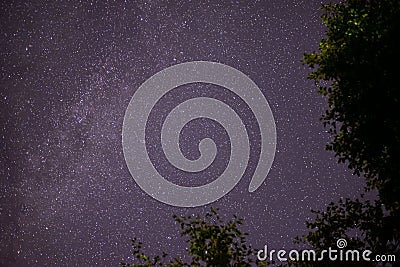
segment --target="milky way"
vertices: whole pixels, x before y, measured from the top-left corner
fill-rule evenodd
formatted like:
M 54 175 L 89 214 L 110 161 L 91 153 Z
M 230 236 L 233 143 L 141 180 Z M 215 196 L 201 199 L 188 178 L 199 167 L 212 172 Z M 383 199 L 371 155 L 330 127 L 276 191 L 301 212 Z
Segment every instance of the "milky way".
M 46 4 L 32 1 L 1 1 L 1 98 L 0 219 L 1 225 L 0 266 L 81 266 L 85 265 L 116 266 L 123 260 L 130 260 L 130 238 L 136 237 L 144 243 L 144 249 L 151 254 L 158 254 L 163 250 L 173 255 L 184 255 L 185 242 L 171 216 L 203 213 L 211 207 L 219 208 L 222 216 L 230 219 L 234 213 L 244 219 L 244 231 L 249 232 L 248 240 L 254 247 L 291 248 L 293 237 L 306 233 L 305 220 L 313 217 L 309 209 L 321 209 L 327 204 L 340 198 L 357 196 L 363 189 L 362 181 L 352 176 L 324 147 L 330 139 L 319 119 L 326 106 L 325 99 L 316 93 L 314 83 L 305 79 L 309 70 L 301 64 L 303 53 L 315 51 L 324 35 L 324 29 L 319 19 L 321 2 L 314 1 L 165 1 L 51 1 Z M 248 193 L 248 185 L 251 177 L 245 176 L 229 194 L 214 203 L 196 208 L 178 208 L 161 203 L 144 193 L 130 175 L 124 159 L 121 138 L 124 114 L 130 100 L 139 86 L 148 78 L 169 66 L 196 60 L 220 62 L 240 70 L 257 84 L 268 101 L 275 118 L 277 133 L 277 148 L 274 162 L 266 180 L 256 192 Z M 200 119 L 182 131 L 182 150 L 189 159 L 197 156 L 196 143 L 203 134 L 227 141 L 221 125 Z M 214 177 L 200 175 L 185 179 L 171 169 L 168 179 L 188 186 L 208 183 Z M 218 145 L 219 149 L 212 174 L 218 175 L 230 159 L 223 142 Z M 192 84 L 184 90 L 176 89 L 172 102 L 194 96 L 205 84 Z M 167 102 L 156 107 L 152 112 L 163 112 L 172 104 Z M 196 127 L 211 129 L 211 133 L 195 132 Z M 162 158 L 154 157 L 156 167 L 165 163 Z M 252 116 L 244 114 L 244 121 Z

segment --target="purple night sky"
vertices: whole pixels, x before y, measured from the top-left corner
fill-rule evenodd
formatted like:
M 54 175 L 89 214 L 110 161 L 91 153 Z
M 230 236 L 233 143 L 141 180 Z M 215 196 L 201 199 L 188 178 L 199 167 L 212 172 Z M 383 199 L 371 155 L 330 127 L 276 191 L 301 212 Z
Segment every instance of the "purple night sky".
M 327 105 L 325 99 L 317 93 L 313 82 L 306 80 L 308 69 L 301 64 L 303 53 L 317 51 L 319 41 L 325 34 L 320 18 L 320 1 L 73 1 L 4 1 L 0 2 L 1 24 L 1 100 L 0 215 L 0 266 L 117 266 L 122 260 L 129 261 L 131 237 L 143 242 L 145 251 L 152 255 L 165 251 L 175 256 L 183 255 L 186 245 L 171 215 L 203 214 L 212 207 L 219 208 L 222 216 L 228 220 L 235 214 L 244 219 L 243 230 L 249 233 L 248 241 L 253 247 L 292 248 L 294 236 L 306 233 L 305 221 L 313 217 L 309 209 L 323 209 L 329 203 L 343 197 L 353 198 L 363 192 L 363 180 L 353 177 L 344 165 L 338 165 L 333 154 L 324 150 L 330 138 L 319 119 Z M 272 109 L 277 129 L 277 146 L 274 163 L 263 185 L 252 194 L 247 191 L 252 176 L 247 172 L 236 187 L 228 194 L 212 204 L 195 208 L 180 208 L 167 205 L 152 198 L 139 188 L 128 171 L 124 158 L 121 139 L 123 118 L 128 104 L 138 87 L 148 78 L 169 66 L 196 60 L 221 62 L 243 72 L 258 85 Z M 229 160 L 229 139 L 220 124 L 200 118 L 182 130 L 182 151 L 190 160 L 198 157 L 196 142 L 205 137 L 213 137 L 219 149 L 216 160 L 208 171 L 186 177 L 158 155 L 160 147 L 150 142 L 148 148 L 156 168 L 175 184 L 195 186 L 208 183 L 221 173 Z M 146 141 L 157 140 L 157 121 L 183 100 L 199 96 L 206 88 L 214 97 L 231 101 L 249 126 L 256 124 L 240 100 L 234 101 L 227 91 L 214 85 L 193 84 L 176 88 L 154 108 Z M 251 156 L 248 169 L 254 168 L 257 163 Z

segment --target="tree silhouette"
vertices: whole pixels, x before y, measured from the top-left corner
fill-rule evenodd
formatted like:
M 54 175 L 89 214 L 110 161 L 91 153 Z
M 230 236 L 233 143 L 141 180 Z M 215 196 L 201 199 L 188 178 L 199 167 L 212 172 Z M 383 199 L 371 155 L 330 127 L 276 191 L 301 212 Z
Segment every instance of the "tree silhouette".
M 307 226 L 312 230 L 309 234 L 297 239 L 310 244 L 316 248 L 322 249 L 338 238 L 348 238 L 351 247 L 368 248 L 377 253 L 396 253 L 399 259 L 400 196 L 400 94 L 398 78 L 400 71 L 400 1 L 396 0 L 375 1 L 371 0 L 347 0 L 340 3 L 323 5 L 324 12 L 322 19 L 327 28 L 327 38 L 321 40 L 318 53 L 305 54 L 304 61 L 313 71 L 307 78 L 314 80 L 320 93 L 327 97 L 329 107 L 321 119 L 333 137 L 333 141 L 327 146 L 328 150 L 334 151 L 340 162 L 346 163 L 356 176 L 364 176 L 367 182 L 366 191 L 377 189 L 378 199 L 372 203 L 364 198 L 353 200 L 347 199 L 338 203 L 331 203 L 325 211 L 313 211 L 317 216 L 314 222 L 308 222 Z
M 174 258 L 168 261 L 167 259 L 168 255 L 164 253 L 160 256 L 151 257 L 146 255 L 142 252 L 142 244 L 135 239 L 132 240 L 133 252 L 133 256 L 138 263 L 127 264 L 122 262 L 120 266 L 128 267 L 170 266 L 170 267 L 193 266 L 236 266 L 240 267 L 253 266 L 265 266 L 267 262 L 260 262 L 255 259 L 256 251 L 246 244 L 246 239 L 247 233 L 242 233 L 238 227 L 242 224 L 242 220 L 234 215 L 234 219 L 225 223 L 218 214 L 215 208 L 205 214 L 204 218 L 199 215 L 195 217 L 188 216 L 180 217 L 173 215 L 176 222 L 180 225 L 181 231 L 181 235 L 188 237 L 187 242 L 189 247 L 187 252 L 190 258 L 190 262 L 185 262 L 179 258 Z

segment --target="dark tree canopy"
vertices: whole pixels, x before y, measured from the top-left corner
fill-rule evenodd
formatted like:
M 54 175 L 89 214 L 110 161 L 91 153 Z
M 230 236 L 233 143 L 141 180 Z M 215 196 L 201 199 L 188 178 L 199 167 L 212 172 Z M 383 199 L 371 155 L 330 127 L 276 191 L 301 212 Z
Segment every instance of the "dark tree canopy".
M 145 255 L 142 251 L 142 244 L 135 239 L 132 242 L 134 259 L 136 263 L 129 264 L 125 263 L 121 263 L 122 266 L 129 267 L 170 266 L 170 267 L 193 266 L 213 266 L 217 267 L 234 266 L 236 267 L 265 266 L 265 262 L 258 262 L 255 257 L 256 253 L 254 249 L 246 243 L 246 239 L 247 233 L 242 233 L 239 227 L 242 223 L 242 219 L 235 216 L 233 220 L 226 222 L 219 216 L 216 209 L 212 209 L 202 218 L 199 214 L 195 217 L 188 216 L 180 217 L 174 215 L 175 221 L 180 225 L 181 231 L 181 235 L 187 237 L 189 262 L 186 262 L 180 258 L 173 258 L 167 262 L 167 253 L 161 256 L 150 257 Z
M 347 162 L 349 167 L 358 175 L 363 174 L 367 178 L 368 189 L 377 188 L 381 199 L 389 210 L 398 213 L 400 205 L 399 199 L 400 193 L 400 91 L 399 87 L 400 61 L 400 1 L 396 0 L 373 1 L 369 0 L 349 0 L 339 4 L 329 4 L 324 7 L 325 13 L 322 18 L 324 23 L 327 27 L 327 38 L 320 42 L 318 53 L 306 54 L 304 60 L 314 71 L 308 76 L 315 81 L 319 87 L 319 92 L 328 98 L 329 107 L 322 119 L 334 137 L 328 148 L 336 153 L 340 162 Z
M 375 1 L 371 0 L 347 0 L 340 3 L 324 5 L 322 19 L 327 28 L 327 37 L 319 43 L 319 52 L 304 55 L 304 61 L 313 71 L 308 77 L 316 82 L 320 93 L 327 97 L 329 107 L 321 119 L 333 137 L 333 141 L 327 146 L 328 150 L 334 151 L 340 162 L 345 163 L 359 176 L 363 175 L 367 182 L 366 190 L 377 189 L 378 199 L 372 202 L 362 199 L 341 201 L 337 204 L 331 203 L 325 212 L 314 211 L 317 216 L 314 222 L 306 223 L 312 232 L 300 239 L 317 248 L 322 248 L 342 237 L 351 238 L 350 246 L 360 248 L 371 248 L 377 253 L 396 253 L 399 257 L 400 207 L 400 86 L 398 79 L 400 72 L 400 1 L 396 0 Z M 360 235 L 354 237 L 354 231 Z

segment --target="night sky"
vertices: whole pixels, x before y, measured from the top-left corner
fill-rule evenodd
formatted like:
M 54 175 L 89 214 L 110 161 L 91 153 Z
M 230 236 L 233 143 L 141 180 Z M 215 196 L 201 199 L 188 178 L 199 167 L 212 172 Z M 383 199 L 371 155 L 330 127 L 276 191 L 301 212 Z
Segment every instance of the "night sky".
M 0 142 L 1 146 L 0 169 L 0 266 L 81 266 L 85 265 L 116 266 L 122 261 L 129 261 L 131 237 L 143 242 L 145 251 L 152 255 L 165 251 L 175 256 L 183 255 L 186 245 L 171 215 L 204 214 L 210 207 L 219 208 L 223 218 L 230 219 L 234 213 L 245 220 L 242 230 L 249 233 L 248 241 L 254 247 L 263 247 L 266 243 L 270 249 L 293 248 L 293 237 L 306 233 L 305 221 L 313 217 L 309 209 L 323 209 L 327 204 L 340 198 L 358 196 L 363 190 L 362 179 L 353 177 L 344 165 L 338 165 L 333 153 L 324 150 L 330 138 L 319 119 L 326 107 L 326 100 L 317 93 L 313 82 L 305 79 L 309 70 L 300 63 L 303 53 L 317 50 L 319 41 L 324 35 L 319 1 L 60 1 L 1 1 L 0 6 L 1 22 Z M 277 134 L 277 147 L 273 165 L 264 183 L 253 193 L 247 192 L 252 170 L 257 163 L 251 153 L 248 171 L 232 191 L 214 203 L 196 208 L 180 208 L 161 203 L 146 194 L 134 181 L 125 162 L 122 145 L 122 127 L 126 108 L 139 86 L 154 74 L 172 65 L 198 60 L 219 62 L 240 70 L 256 83 L 268 101 L 275 119 Z M 156 169 L 165 172 L 166 179 L 185 186 L 195 186 L 208 183 L 221 173 L 229 160 L 229 138 L 220 124 L 201 118 L 184 128 L 181 134 L 181 150 L 190 160 L 198 157 L 197 142 L 204 137 L 213 137 L 219 149 L 213 165 L 202 173 L 185 176 L 171 167 L 161 155 L 157 141 L 157 121 L 182 101 L 200 96 L 207 91 L 212 96 L 238 106 L 237 111 L 250 126 L 255 123 L 240 101 L 224 89 L 214 85 L 197 83 L 175 88 L 154 107 L 146 141 Z

